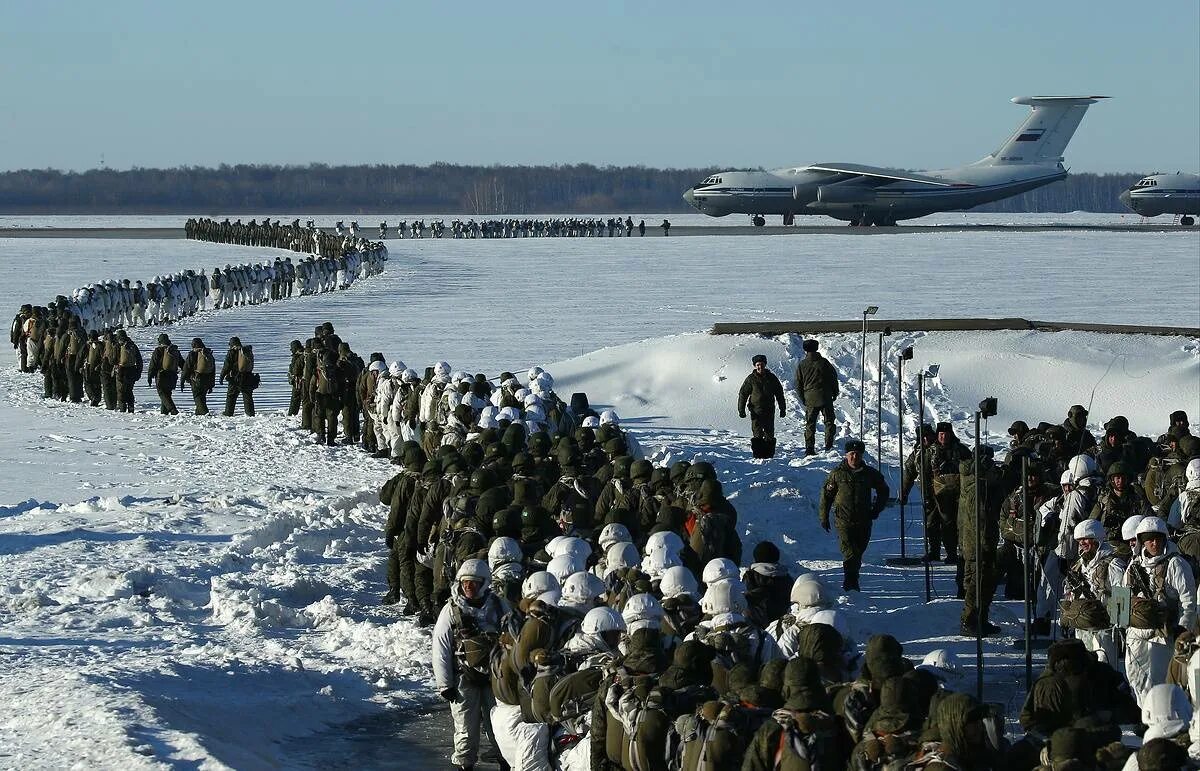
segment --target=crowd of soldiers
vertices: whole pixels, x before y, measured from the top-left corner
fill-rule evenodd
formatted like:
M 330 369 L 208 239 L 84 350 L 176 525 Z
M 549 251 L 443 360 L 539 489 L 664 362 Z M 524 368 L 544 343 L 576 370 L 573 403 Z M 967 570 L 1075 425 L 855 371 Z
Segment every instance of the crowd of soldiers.
M 379 491 L 387 508 L 388 591 L 384 599 L 433 629 L 432 655 L 436 685 L 455 719 L 453 763 L 467 769 L 477 763 L 482 735 L 489 735 L 507 766 L 525 769 L 1035 768 L 1179 767 L 1158 765 L 1186 757 L 1191 706 L 1183 684 L 1189 671 L 1200 679 L 1200 654 L 1143 691 L 1128 688 L 1121 663 L 1107 659 L 1080 634 L 1052 645 L 1047 666 L 1020 713 L 1025 735 L 1007 743 L 1002 718 L 970 696 L 946 689 L 959 673 L 947 651 L 933 651 L 919 665 L 904 658 L 901 644 L 887 634 L 854 641 L 849 613 L 813 573 L 792 579 L 772 541 L 755 545 L 748 569 L 742 567 L 737 510 L 725 496 L 714 465 L 701 459 L 659 468 L 639 455 L 613 415 L 592 416 L 580 394 L 568 406 L 553 393 L 553 379 L 535 367 L 523 383 L 504 372 L 498 385 L 438 363 L 423 375 L 374 353 L 357 381 L 363 421 L 375 421 L 377 452 L 403 467 Z M 859 558 L 889 491 L 878 472 L 863 463 L 863 443 L 849 439 L 841 463 L 823 485 L 819 514 L 827 530 L 831 507 L 841 538 Z M 316 330 L 329 375 L 309 374 L 296 396 L 324 377 L 350 385 L 352 378 L 333 374 L 355 355 L 327 328 Z M 1135 727 L 1145 743 L 1135 756 L 1121 746 L 1121 725 Z M 296 342 L 295 370 L 305 374 L 308 345 Z M 1148 563 L 1156 541 L 1148 529 L 1140 537 Z M 960 466 L 960 485 L 970 488 L 973 469 Z M 991 462 L 980 471 L 995 488 Z M 1200 473 L 1188 494 L 1200 496 Z
M 65 303 L 54 303 L 46 310 L 23 305 L 13 324 L 9 339 L 18 353 L 20 372 L 41 374 L 43 381 L 42 397 L 124 412 L 135 412 L 134 388 L 145 373 L 148 385 L 156 389 L 162 414 L 179 414 L 173 392 L 190 387 L 196 415 L 208 415 L 207 397 L 216 386 L 228 383 L 224 415 L 233 416 L 238 398 L 242 397 L 245 414 L 254 415 L 252 392 L 259 387 L 260 377 L 254 370 L 253 347 L 242 343 L 238 337 L 232 337 L 221 367 L 218 371 L 213 351 L 199 337 L 193 338 L 186 357 L 166 333 L 159 334 L 147 368 L 140 348 L 124 329 L 85 330 L 81 319 Z
M 386 248 L 380 241 L 373 242 L 360 235 L 356 222 L 348 231 L 339 220 L 333 233 L 329 233 L 317 227 L 313 220 L 307 220 L 303 227 L 298 218 L 288 225 L 265 219 L 260 223 L 253 219 L 245 224 L 239 219 L 231 223 L 228 218 L 222 221 L 205 218 L 189 218 L 185 223 L 185 234 L 188 239 L 230 244 L 271 247 L 309 254 L 316 258 L 333 259 L 359 254 L 363 260 L 386 259 Z

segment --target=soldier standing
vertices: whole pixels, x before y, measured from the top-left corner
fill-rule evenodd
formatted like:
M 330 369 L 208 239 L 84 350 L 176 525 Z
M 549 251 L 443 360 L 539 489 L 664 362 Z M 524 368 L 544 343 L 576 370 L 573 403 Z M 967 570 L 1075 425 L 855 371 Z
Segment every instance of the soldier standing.
M 987 620 L 996 584 L 996 546 L 999 539 L 999 511 L 1007 492 L 1004 488 L 1002 470 L 996 467 L 993 461 L 991 447 L 980 447 L 980 458 L 968 458 L 960 463 L 960 488 L 958 510 L 958 531 L 963 560 L 963 576 L 964 604 L 960 622 L 960 633 L 966 636 L 974 636 L 978 625 L 984 635 L 996 634 L 1001 629 Z M 976 552 L 977 527 L 982 527 L 982 551 Z M 977 486 L 982 510 L 977 518 L 975 505 Z M 976 603 L 978 593 L 981 604 Z
M 834 507 L 834 522 L 838 530 L 839 547 L 843 557 L 844 590 L 860 591 L 859 574 L 863 555 L 869 543 L 873 521 L 886 506 L 890 491 L 880 471 L 863 463 L 865 444 L 859 440 L 848 440 L 845 446 L 845 460 L 829 474 L 822 490 L 819 506 L 820 523 L 823 529 L 830 531 L 829 510 Z
M 148 372 L 148 384 L 155 387 L 160 399 L 160 414 L 177 415 L 178 410 L 173 400 L 173 392 L 177 384 L 180 360 L 178 348 L 170 340 L 168 335 L 164 333 L 157 337 L 158 345 L 151 355 Z
M 106 410 L 117 410 L 117 364 L 119 353 L 119 342 L 114 332 L 105 332 L 103 338 L 104 344 L 102 362 L 100 374 L 104 402 Z
M 293 340 L 290 345 L 291 351 L 291 358 L 288 373 L 288 380 L 291 390 L 291 397 L 287 416 L 293 416 L 299 414 L 302 400 L 302 393 L 304 358 L 304 346 L 299 340 Z
M 208 409 L 206 400 L 207 394 L 213 390 L 215 378 L 215 358 L 212 351 L 205 346 L 201 338 L 192 338 L 192 348 L 183 366 L 182 379 L 184 384 L 190 384 L 195 404 L 195 415 L 208 415 Z
M 773 457 L 775 448 L 774 411 L 777 403 L 780 418 L 785 416 L 785 404 L 783 388 L 777 376 L 767 368 L 767 360 L 765 355 L 759 354 L 752 358 L 753 370 L 745 379 L 739 391 L 738 404 L 739 417 L 745 418 L 749 406 L 752 428 L 752 443 L 755 457 Z
M 116 334 L 119 344 L 117 363 L 118 399 L 118 408 L 120 412 L 135 412 L 134 395 L 134 386 L 140 378 L 143 367 L 143 361 L 141 353 L 136 343 L 128 337 L 124 330 L 118 330 Z
M 31 372 L 28 362 L 28 352 L 27 337 L 25 333 L 25 327 L 27 320 L 33 316 L 32 304 L 24 304 L 20 309 L 13 321 L 10 331 L 10 341 L 18 352 L 20 372 Z
M 805 406 L 805 438 L 807 455 L 814 454 L 816 423 L 819 414 L 824 420 L 825 451 L 831 450 L 836 432 L 834 403 L 839 393 L 838 373 L 829 361 L 818 352 L 819 344 L 816 339 L 804 340 L 803 349 L 807 353 L 797 366 L 796 384 L 801 403 Z
M 101 375 L 104 347 L 104 343 L 96 330 L 90 331 L 84 362 L 83 380 L 85 392 L 90 405 L 97 408 L 101 403 Z

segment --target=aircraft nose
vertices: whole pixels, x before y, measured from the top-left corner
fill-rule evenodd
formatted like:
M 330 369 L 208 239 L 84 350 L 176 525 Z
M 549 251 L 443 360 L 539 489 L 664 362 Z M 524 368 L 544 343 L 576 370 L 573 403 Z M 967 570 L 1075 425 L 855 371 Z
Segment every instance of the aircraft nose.
M 1119 199 L 1122 204 L 1129 208 L 1132 208 L 1130 191 L 1126 190 L 1119 195 Z
M 696 208 L 695 197 L 692 189 L 686 189 L 682 196 L 683 200 L 690 206 Z

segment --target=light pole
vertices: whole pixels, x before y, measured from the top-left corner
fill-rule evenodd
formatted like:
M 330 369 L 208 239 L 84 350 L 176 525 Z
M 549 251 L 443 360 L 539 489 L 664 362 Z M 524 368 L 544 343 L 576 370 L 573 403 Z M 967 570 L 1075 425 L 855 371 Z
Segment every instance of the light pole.
M 882 402 L 883 380 L 883 338 L 892 334 L 890 326 L 886 326 L 879 334 L 878 341 L 878 365 L 877 388 L 877 447 L 876 460 L 882 472 L 883 463 L 882 458 Z
M 921 489 L 922 527 L 925 550 L 922 560 L 925 567 L 925 582 L 926 602 L 930 602 L 932 598 L 932 580 L 931 565 L 928 556 L 932 551 L 926 524 L 928 520 L 929 509 L 926 493 L 927 486 L 926 473 L 927 469 L 926 454 L 927 449 L 923 434 L 925 411 L 924 403 L 925 397 L 925 380 L 937 377 L 939 365 L 931 364 L 918 375 L 918 394 L 919 408 L 917 436 L 919 451 L 917 483 Z
M 865 419 L 865 363 L 866 345 L 868 326 L 868 317 L 877 313 L 879 307 L 871 305 L 867 307 L 863 312 L 863 325 L 861 345 L 860 370 L 860 422 L 858 436 L 860 440 L 864 437 Z
M 898 455 L 898 465 L 901 490 L 904 485 L 904 474 L 905 456 L 903 450 L 904 420 L 903 375 L 904 362 L 912 359 L 914 350 L 912 346 L 907 346 L 897 357 Z M 890 558 L 886 560 L 887 564 L 896 566 L 917 564 L 920 558 L 908 558 L 906 551 L 906 515 L 904 498 L 901 496 L 899 505 L 900 529 L 900 556 L 896 558 Z M 918 421 L 918 441 L 920 441 L 919 434 L 920 423 Z
M 974 416 L 974 453 L 972 466 L 974 476 L 975 536 L 974 572 L 975 576 L 976 649 L 977 676 L 976 680 L 977 698 L 982 701 L 983 697 L 983 585 L 982 566 L 983 534 L 982 489 L 983 485 L 980 464 L 980 421 L 997 414 L 997 398 L 989 397 L 981 401 Z

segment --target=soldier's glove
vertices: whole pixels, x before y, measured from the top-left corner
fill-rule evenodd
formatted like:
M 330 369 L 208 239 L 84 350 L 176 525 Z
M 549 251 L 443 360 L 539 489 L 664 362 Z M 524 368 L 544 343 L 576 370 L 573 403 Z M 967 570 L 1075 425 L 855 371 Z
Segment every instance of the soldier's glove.
M 446 701 L 450 703 L 456 703 L 461 701 L 461 697 L 457 689 L 453 687 L 445 688 L 440 692 L 440 696 Z
M 392 549 L 394 544 L 395 536 L 389 533 L 385 537 L 385 543 L 388 549 Z
M 739 417 L 743 419 L 747 417 L 745 410 L 739 410 Z

